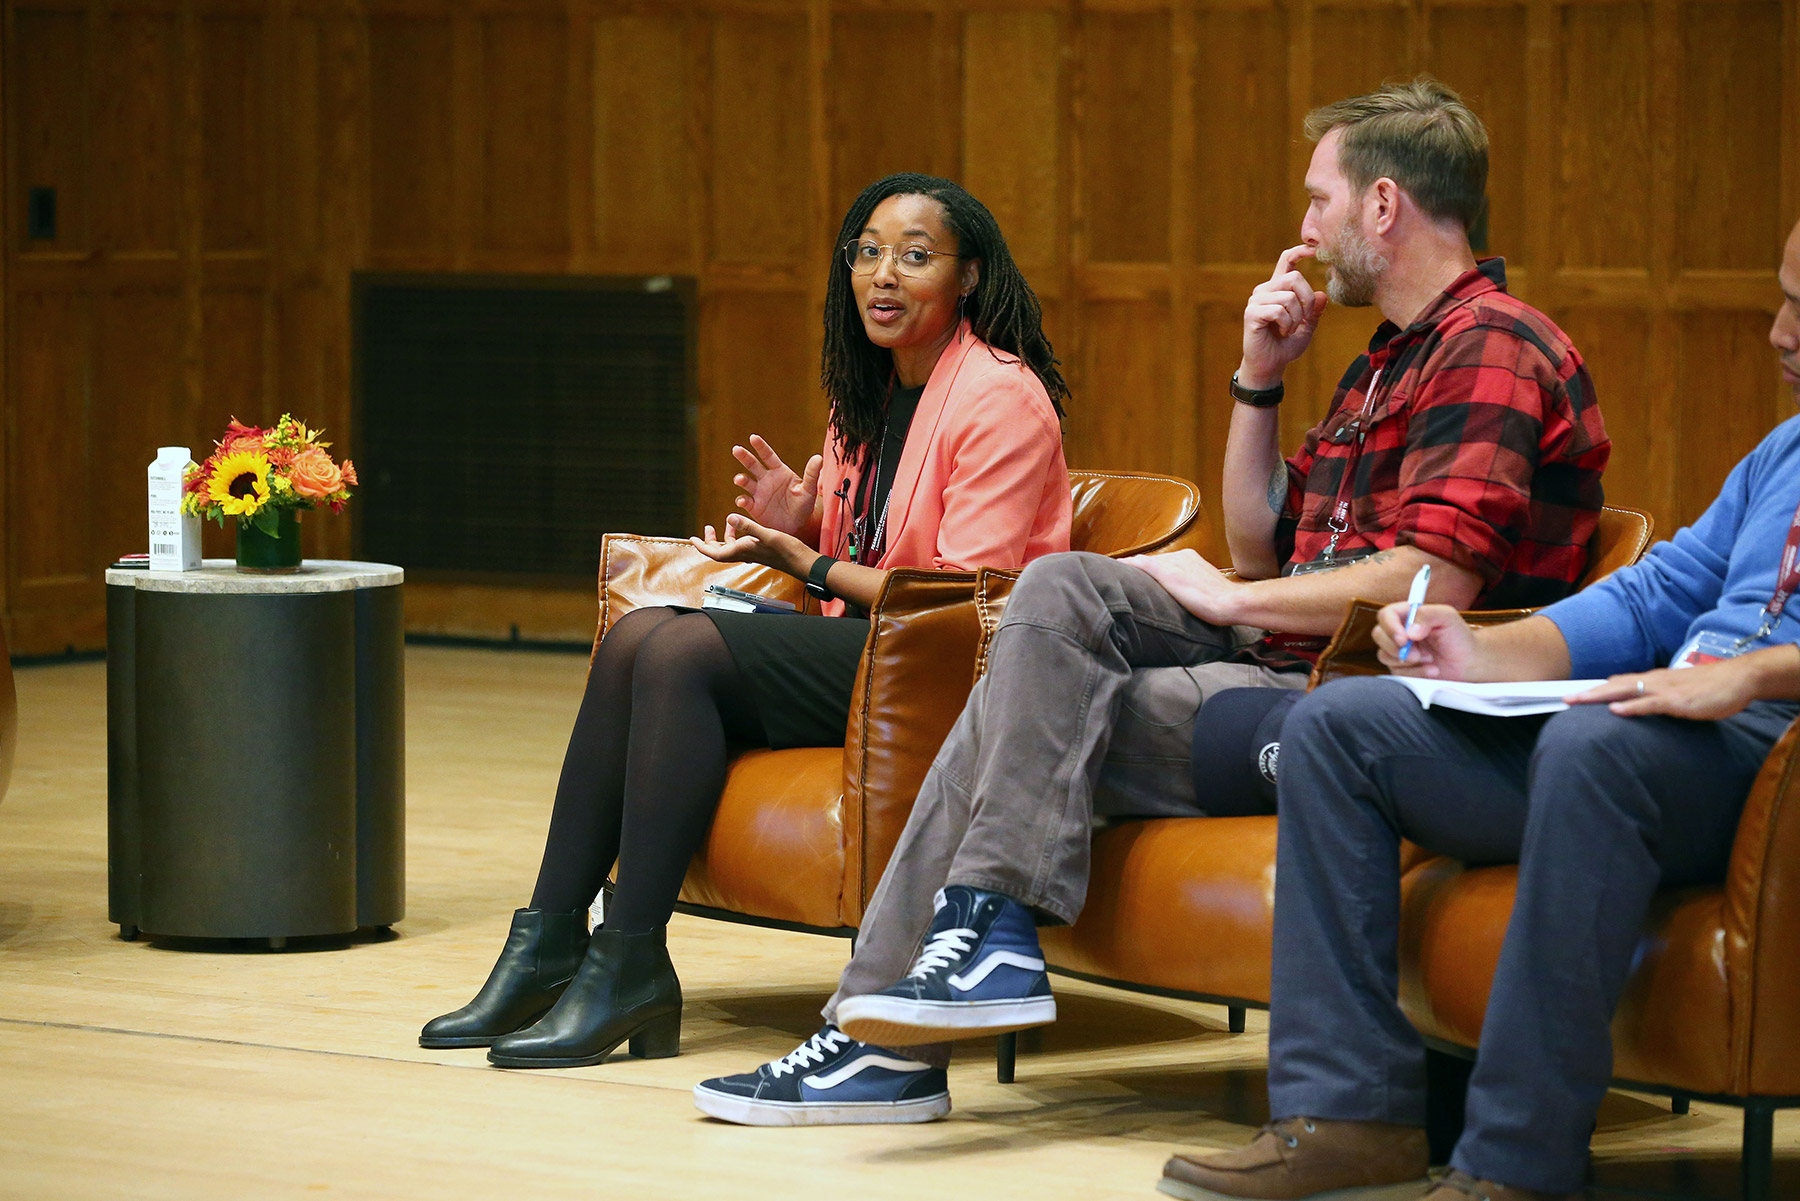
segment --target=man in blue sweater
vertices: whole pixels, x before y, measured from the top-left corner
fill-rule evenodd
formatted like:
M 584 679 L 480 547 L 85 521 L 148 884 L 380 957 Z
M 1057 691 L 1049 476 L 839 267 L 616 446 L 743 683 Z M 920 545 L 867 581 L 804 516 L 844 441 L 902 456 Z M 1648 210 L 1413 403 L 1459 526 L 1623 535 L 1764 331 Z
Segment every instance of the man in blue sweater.
M 1655 890 L 1721 879 L 1749 788 L 1772 745 L 1800 711 L 1800 477 L 1800 416 L 1786 420 L 1731 472 L 1719 497 L 1694 525 L 1653 548 L 1643 561 L 1522 621 L 1473 631 L 1450 606 L 1423 606 L 1409 627 L 1404 604 L 1383 609 L 1376 639 L 1395 673 L 1471 681 L 1606 678 L 1552 717 L 1491 718 L 1420 706 L 1410 691 L 1378 677 L 1337 681 L 1303 699 L 1283 725 L 1269 1068 L 1270 1123 L 1247 1148 L 1219 1155 L 1175 1155 L 1165 1168 L 1161 1191 L 1197 1201 L 1300 1198 L 1543 1201 L 1580 1192 L 1594 1116 L 1611 1078 L 1610 1022 Z M 1494 979 L 1451 1174 L 1434 1185 L 1427 1178 L 1425 1046 L 1397 1003 L 1398 853 L 1402 837 L 1471 863 L 1519 862 L 1518 892 Z M 1778 278 L 1785 298 L 1771 333 L 1784 379 L 1800 402 L 1800 226 L 1793 231 Z

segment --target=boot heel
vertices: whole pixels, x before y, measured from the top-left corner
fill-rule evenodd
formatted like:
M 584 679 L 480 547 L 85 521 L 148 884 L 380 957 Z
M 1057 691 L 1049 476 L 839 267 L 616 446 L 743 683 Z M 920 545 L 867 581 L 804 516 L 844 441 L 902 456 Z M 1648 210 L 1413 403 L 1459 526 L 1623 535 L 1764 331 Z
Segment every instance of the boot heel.
M 643 1059 L 655 1059 L 675 1057 L 679 1054 L 680 1036 L 680 1015 L 677 1013 L 654 1021 L 641 1028 L 629 1037 L 628 1049 L 631 1056 Z

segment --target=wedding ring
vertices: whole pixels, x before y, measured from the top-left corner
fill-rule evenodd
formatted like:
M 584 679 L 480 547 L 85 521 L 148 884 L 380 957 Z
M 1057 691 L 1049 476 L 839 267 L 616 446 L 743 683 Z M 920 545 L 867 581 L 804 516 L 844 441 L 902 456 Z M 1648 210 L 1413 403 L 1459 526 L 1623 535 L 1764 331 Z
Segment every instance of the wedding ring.
M 1644 679 L 1640 677 L 1636 682 L 1636 695 L 1639 699 L 1645 695 L 1646 687 Z

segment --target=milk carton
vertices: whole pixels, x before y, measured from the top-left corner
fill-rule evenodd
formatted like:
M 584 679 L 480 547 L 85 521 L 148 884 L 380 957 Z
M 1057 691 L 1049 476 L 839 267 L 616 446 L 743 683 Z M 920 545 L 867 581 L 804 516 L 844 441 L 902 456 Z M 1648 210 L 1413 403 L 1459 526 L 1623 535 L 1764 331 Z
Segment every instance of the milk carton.
M 192 459 L 188 447 L 162 447 L 148 469 L 150 570 L 182 571 L 200 568 L 201 561 L 200 516 L 183 514 L 180 509 L 185 471 Z

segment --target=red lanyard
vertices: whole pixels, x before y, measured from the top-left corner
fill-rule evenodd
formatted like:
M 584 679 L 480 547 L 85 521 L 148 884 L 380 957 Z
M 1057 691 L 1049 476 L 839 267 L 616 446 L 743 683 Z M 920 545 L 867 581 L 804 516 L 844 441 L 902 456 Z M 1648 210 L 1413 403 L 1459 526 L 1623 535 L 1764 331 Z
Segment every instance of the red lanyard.
M 1353 497 L 1347 493 L 1354 487 L 1354 479 L 1368 428 L 1364 423 L 1374 408 L 1376 392 L 1386 365 L 1375 370 L 1367 390 L 1361 412 L 1341 432 L 1355 432 L 1355 442 L 1345 462 L 1345 467 L 1339 482 L 1337 498 L 1333 514 L 1326 525 L 1333 532 L 1320 558 L 1327 562 L 1334 561 L 1340 537 L 1352 528 L 1349 521 Z
M 1775 591 L 1765 607 L 1760 628 L 1753 634 L 1739 641 L 1736 648 L 1740 649 L 1771 634 L 1779 622 L 1788 601 L 1800 584 L 1800 506 L 1797 506 L 1787 537 L 1778 570 Z

